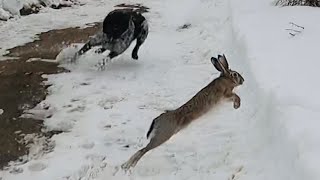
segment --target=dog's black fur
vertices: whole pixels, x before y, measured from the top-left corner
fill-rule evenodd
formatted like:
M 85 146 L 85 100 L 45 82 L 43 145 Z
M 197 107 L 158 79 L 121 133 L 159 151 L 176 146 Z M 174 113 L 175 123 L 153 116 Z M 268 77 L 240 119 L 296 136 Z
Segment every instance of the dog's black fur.
M 115 57 L 123 53 L 131 44 L 136 39 L 136 44 L 132 52 L 132 59 L 138 59 L 138 51 L 140 47 L 144 42 L 148 35 L 148 24 L 146 18 L 140 13 L 136 11 L 122 9 L 118 9 L 110 12 L 105 18 L 103 22 L 103 27 L 102 32 L 97 33 L 95 36 L 91 37 L 89 41 L 76 53 L 72 61 L 75 61 L 79 56 L 83 54 L 89 50 L 94 46 L 101 46 L 103 47 L 96 51 L 98 53 L 102 53 L 107 50 L 111 51 L 108 56 L 110 60 Z

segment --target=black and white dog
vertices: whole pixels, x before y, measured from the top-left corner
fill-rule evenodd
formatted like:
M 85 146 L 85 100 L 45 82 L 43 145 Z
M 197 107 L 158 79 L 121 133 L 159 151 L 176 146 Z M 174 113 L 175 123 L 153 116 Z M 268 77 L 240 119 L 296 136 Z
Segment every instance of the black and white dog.
M 131 44 L 136 39 L 136 44 L 132 52 L 132 58 L 136 60 L 138 59 L 138 51 L 140 47 L 146 39 L 148 35 L 148 24 L 146 18 L 140 13 L 136 11 L 125 9 L 118 9 L 110 12 L 105 18 L 103 22 L 103 27 L 102 32 L 99 32 L 90 39 L 74 56 L 71 61 L 74 62 L 78 59 L 77 58 L 89 50 L 94 46 L 103 46 L 95 52 L 97 53 L 102 53 L 107 50 L 110 51 L 107 58 L 103 59 L 103 68 L 105 65 L 105 61 L 109 61 L 113 58 L 123 53 Z

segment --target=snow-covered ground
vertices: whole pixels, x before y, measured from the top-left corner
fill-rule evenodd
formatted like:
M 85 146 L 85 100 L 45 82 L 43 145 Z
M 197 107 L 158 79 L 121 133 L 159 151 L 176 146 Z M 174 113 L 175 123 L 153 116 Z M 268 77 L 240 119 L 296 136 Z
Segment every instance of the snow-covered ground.
M 270 106 L 265 111 L 268 115 L 264 118 L 256 119 L 258 133 L 265 135 L 265 141 L 258 140 L 256 143 L 260 151 L 256 156 L 264 158 L 262 159 L 255 159 L 265 166 L 255 168 L 263 171 L 266 169 L 273 169 L 278 176 L 278 179 L 320 179 L 320 173 L 318 163 L 320 159 L 319 153 L 320 149 L 320 135 L 318 129 L 320 117 L 320 104 L 317 95 L 320 89 L 318 82 L 318 70 L 319 60 L 318 45 L 320 41 L 320 37 L 318 34 L 320 27 L 318 21 L 313 17 L 319 17 L 320 13 L 320 8 L 302 7 L 273 7 L 269 0 L 259 1 L 246 0 L 239 2 L 233 0 L 231 4 L 232 6 L 234 31 L 240 43 L 237 46 L 241 52 L 247 52 L 247 64 L 257 83 L 256 92 L 260 89 L 265 93 L 265 97 L 269 96 L 264 104 Z M 291 24 L 291 22 L 304 27 L 304 29 Z M 270 174 L 267 179 L 275 179 Z
M 77 0 L 0 0 L 0 20 L 5 21 L 11 18 L 16 17 L 20 17 L 20 10 L 24 8 L 28 9 L 32 9 L 32 5 L 39 8 L 44 6 L 43 5 L 47 7 L 57 7 L 60 5 L 66 6 L 70 6 L 78 4 L 82 4 Z
M 130 59 L 131 48 L 111 63 L 106 71 L 97 71 L 94 66 L 103 56 L 89 53 L 81 58 L 78 65 L 65 65 L 72 73 L 49 75 L 48 83 L 53 84 L 50 88 L 50 94 L 41 105 L 49 104 L 52 117 L 45 120 L 44 124 L 48 130 L 61 130 L 65 132 L 52 137 L 55 147 L 53 152 L 39 156 L 33 155 L 40 149 L 33 146 L 28 163 L 11 167 L 16 173 L 0 172 L 4 180 L 85 179 L 206 179 L 283 180 L 319 179 L 320 175 L 316 163 L 319 159 L 319 151 L 317 125 L 319 103 L 316 99 L 316 93 L 320 87 L 316 85 L 316 73 L 318 32 L 320 27 L 316 22 L 320 10 L 306 7 L 284 8 L 273 7 L 269 0 L 258 1 L 248 0 L 239 1 L 207 0 L 146 0 L 142 3 L 151 8 L 150 12 L 145 14 L 150 23 L 149 37 L 141 49 L 138 62 Z M 241 73 L 245 79 L 245 83 L 236 90 L 243 101 L 239 110 L 234 110 L 231 103 L 224 103 L 204 116 L 176 135 L 166 143 L 143 157 L 131 174 L 124 174 L 121 170 L 114 174 L 115 168 L 123 163 L 137 150 L 147 143 L 145 135 L 152 120 L 166 109 L 172 109 L 181 105 L 212 80 L 219 75 L 210 62 L 210 57 L 225 52 L 232 69 Z M 96 0 L 82 7 L 38 14 L 7 22 L 1 29 L 13 27 L 20 24 L 14 31 L 0 36 L 5 48 L 11 47 L 31 40 L 34 34 L 45 30 L 78 25 L 101 20 L 107 12 L 111 10 L 114 2 Z M 302 32 L 293 37 L 284 29 L 291 28 L 290 21 L 305 27 Z M 177 30 L 181 26 L 188 23 L 192 24 L 189 29 Z M 56 18 L 58 14 L 68 16 L 68 18 Z

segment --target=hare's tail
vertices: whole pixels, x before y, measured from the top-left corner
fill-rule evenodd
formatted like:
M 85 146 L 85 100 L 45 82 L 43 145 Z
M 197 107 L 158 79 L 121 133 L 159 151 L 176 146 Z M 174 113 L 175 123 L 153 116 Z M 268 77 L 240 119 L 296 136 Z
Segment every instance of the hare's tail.
M 155 120 L 153 120 L 151 125 L 150 126 L 150 127 L 146 135 L 147 139 L 149 139 L 150 135 L 154 128 L 155 122 Z

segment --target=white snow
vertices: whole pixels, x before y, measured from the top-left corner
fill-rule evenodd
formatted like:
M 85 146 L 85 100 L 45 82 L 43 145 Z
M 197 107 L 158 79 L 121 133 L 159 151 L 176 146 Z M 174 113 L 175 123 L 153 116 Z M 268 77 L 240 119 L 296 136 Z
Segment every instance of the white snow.
M 317 83 L 318 79 L 318 45 L 320 38 L 318 34 L 320 27 L 316 19 L 320 14 L 319 8 L 303 7 L 287 7 L 281 8 L 272 6 L 272 1 L 267 0 L 258 2 L 250 0 L 238 1 L 232 0 L 233 21 L 234 31 L 239 42 L 238 48 L 242 48 L 247 54 L 247 65 L 250 69 L 257 83 L 256 92 L 262 89 L 265 94 L 270 94 L 267 102 L 261 101 L 265 104 L 269 103 L 269 107 L 264 111 L 269 115 L 265 118 L 261 119 L 257 119 L 255 127 L 259 134 L 265 138 L 264 142 L 258 138 L 253 142 L 261 151 L 255 155 L 258 157 L 262 155 L 264 167 L 255 166 L 256 171 L 264 171 L 269 168 L 273 173 L 261 175 L 264 179 L 320 179 L 320 173 L 317 163 L 320 159 L 319 153 L 320 147 L 319 141 L 320 135 L 318 132 L 320 113 L 320 104 L 317 97 L 320 87 Z M 248 176 L 243 179 L 257 179 L 256 174 L 248 175 Z M 304 29 L 291 25 L 291 22 L 304 27 Z M 297 33 L 287 29 L 293 29 L 301 32 Z M 261 162 L 261 159 L 257 158 L 256 163 Z M 291 31 L 295 36 L 289 35 Z M 254 135 L 251 131 L 249 134 Z
M 37 140 L 33 146 L 25 164 L 13 164 L 8 170 L 0 172 L 0 177 L 6 180 L 24 179 L 29 180 L 58 179 L 192 179 L 297 180 L 306 179 L 311 180 L 320 178 L 317 163 L 319 159 L 319 134 L 317 130 L 319 115 L 319 105 L 316 95 L 320 88 L 317 84 L 317 45 L 320 37 L 316 35 L 320 28 L 315 17 L 319 16 L 320 11 L 316 8 L 300 7 L 289 7 L 285 8 L 273 7 L 270 0 L 257 1 L 251 0 L 236 1 L 208 0 L 183 0 L 169 1 L 146 0 L 142 3 L 151 8 L 149 13 L 145 14 L 150 23 L 149 37 L 141 48 L 138 62 L 130 58 L 132 47 L 110 64 L 106 71 L 97 71 L 96 64 L 104 57 L 91 52 L 81 57 L 77 65 L 64 64 L 65 67 L 71 69 L 71 73 L 52 75 L 48 76 L 48 83 L 53 84 L 49 89 L 50 93 L 46 100 L 30 112 L 34 114 L 39 113 L 38 117 L 44 117 L 48 114 L 53 116 L 45 119 L 44 123 L 47 130 L 61 130 L 65 132 L 52 137 L 52 143 L 56 145 L 52 152 L 44 154 L 37 147 L 43 148 L 44 140 Z M 130 174 L 125 174 L 121 170 L 114 174 L 116 168 L 124 162 L 135 152 L 147 143 L 145 135 L 152 120 L 166 109 L 173 109 L 181 105 L 212 80 L 219 75 L 210 62 L 210 57 L 225 52 L 231 68 L 241 73 L 245 79 L 244 84 L 236 90 L 242 100 L 240 109 L 234 110 L 230 102 L 224 103 L 207 114 L 176 135 L 166 143 L 144 156 Z M 7 22 L 1 30 L 19 25 L 13 32 L 0 35 L 1 42 L 5 42 L 4 49 L 30 41 L 34 34 L 49 29 L 80 25 L 101 20 L 115 3 L 111 1 L 95 0 L 81 7 L 38 14 Z M 292 28 L 290 21 L 305 27 L 298 35 L 292 37 L 285 28 Z M 57 61 L 69 56 L 75 51 L 68 47 L 58 56 Z M 181 26 L 191 23 L 190 29 L 176 30 Z M 43 104 L 51 106 L 46 110 L 40 110 Z M 53 18 L 58 14 L 69 18 Z M 36 157 L 35 152 L 42 155 Z M 13 170 L 18 173 L 9 173 Z
M 6 11 L 1 8 L 0 9 L 0 20 L 8 20 L 11 16 L 11 14 L 10 13 Z
M 2 6 L 3 10 L 4 10 L 12 14 L 13 15 L 18 15 L 20 14 L 19 11 L 23 6 L 23 2 L 20 0 L 2 0 Z
M 79 4 L 81 3 L 77 0 L 32 0 L 0 0 L 0 20 L 7 20 L 13 17 L 20 17 L 20 10 L 24 7 L 30 7 L 30 5 L 37 5 L 39 6 L 44 3 L 47 6 L 55 5 L 57 6 L 60 4 L 69 6 Z

